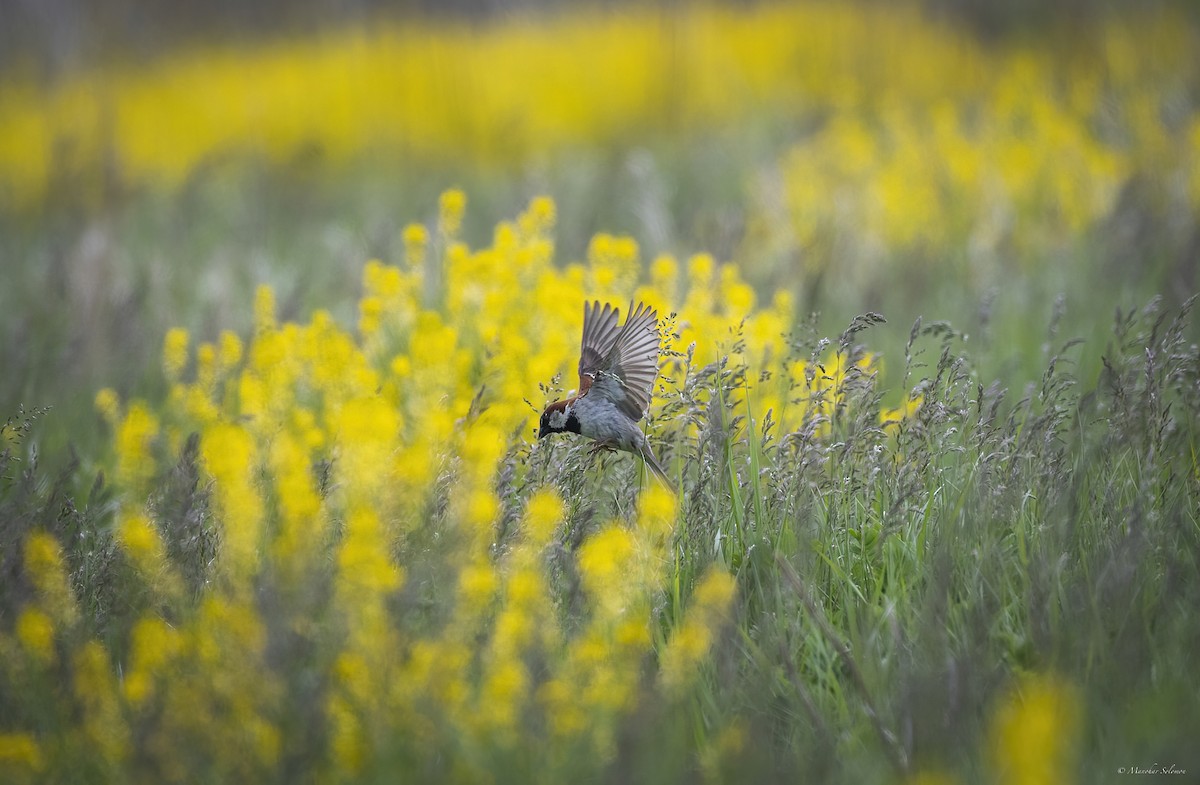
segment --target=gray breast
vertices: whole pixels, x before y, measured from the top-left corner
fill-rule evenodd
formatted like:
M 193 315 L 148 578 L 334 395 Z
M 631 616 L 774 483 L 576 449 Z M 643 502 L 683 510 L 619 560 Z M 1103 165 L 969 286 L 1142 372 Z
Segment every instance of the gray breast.
M 577 401 L 575 408 L 581 427 L 581 434 L 598 441 L 608 442 L 628 449 L 628 441 L 631 429 L 629 419 L 612 404 L 602 398 L 593 398 L 590 390 L 589 394 L 582 397 Z

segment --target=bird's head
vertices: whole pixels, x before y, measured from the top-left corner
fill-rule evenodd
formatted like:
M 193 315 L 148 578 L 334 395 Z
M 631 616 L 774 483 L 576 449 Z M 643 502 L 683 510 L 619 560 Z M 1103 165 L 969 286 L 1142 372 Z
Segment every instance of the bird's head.
M 541 416 L 538 437 L 540 439 L 550 434 L 563 432 L 580 433 L 580 425 L 572 406 L 573 401 L 569 399 L 555 402 L 547 406 Z

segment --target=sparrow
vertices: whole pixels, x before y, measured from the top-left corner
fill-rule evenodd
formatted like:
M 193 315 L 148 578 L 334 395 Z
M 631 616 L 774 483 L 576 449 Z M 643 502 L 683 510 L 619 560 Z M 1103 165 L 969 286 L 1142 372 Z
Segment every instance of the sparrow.
M 579 382 L 577 395 L 547 405 L 540 418 L 539 439 L 554 433 L 571 432 L 595 440 L 591 451 L 618 449 L 638 455 L 658 478 L 669 487 L 675 486 L 652 452 L 648 439 L 637 424 L 649 407 L 652 387 L 657 374 L 660 341 L 657 312 L 641 302 L 631 307 L 624 324 L 618 327 L 619 309 L 595 301 L 584 305 L 581 355 L 578 366 Z

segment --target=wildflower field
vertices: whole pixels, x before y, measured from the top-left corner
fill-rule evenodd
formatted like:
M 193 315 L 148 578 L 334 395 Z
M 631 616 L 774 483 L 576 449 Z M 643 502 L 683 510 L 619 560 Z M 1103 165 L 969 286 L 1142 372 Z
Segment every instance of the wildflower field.
M 1112 783 L 1145 773 L 1191 782 L 1200 770 L 1200 675 L 1200 327 L 1200 17 L 1170 2 L 985 38 L 922 5 L 816 3 L 582 7 L 470 20 L 406 17 L 232 44 L 194 43 L 138 58 L 123 53 L 50 78 L 19 62 L 0 75 L 0 782 Z M 541 408 L 573 390 L 585 300 L 653 305 L 661 316 L 661 368 L 644 428 L 675 486 L 664 487 L 630 454 L 593 454 L 578 436 L 535 437 Z

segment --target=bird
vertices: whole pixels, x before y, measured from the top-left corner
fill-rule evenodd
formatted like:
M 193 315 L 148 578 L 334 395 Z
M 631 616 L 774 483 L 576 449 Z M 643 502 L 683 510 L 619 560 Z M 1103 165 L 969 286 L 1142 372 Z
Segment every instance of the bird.
M 637 424 L 649 409 L 652 387 L 657 376 L 660 340 L 657 311 L 641 302 L 635 307 L 632 302 L 624 324 L 618 327 L 619 309 L 597 301 L 585 302 L 577 394 L 546 406 L 540 418 L 539 440 L 551 434 L 569 432 L 593 439 L 592 453 L 602 450 L 620 450 L 638 455 L 656 476 L 670 489 L 675 485 L 652 452 L 648 439 Z

